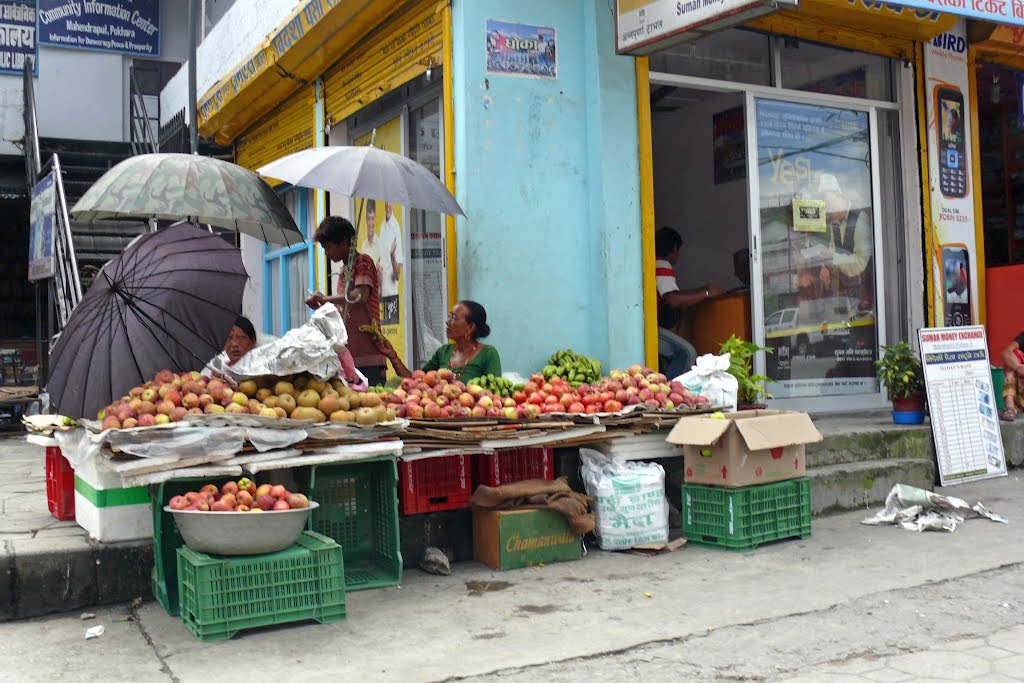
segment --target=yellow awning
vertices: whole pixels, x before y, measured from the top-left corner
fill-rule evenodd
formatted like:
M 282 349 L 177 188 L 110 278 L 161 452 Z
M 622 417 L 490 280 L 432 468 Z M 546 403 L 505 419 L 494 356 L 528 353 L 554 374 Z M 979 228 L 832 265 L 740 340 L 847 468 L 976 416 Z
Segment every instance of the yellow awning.
M 998 25 L 987 39 L 972 44 L 976 59 L 1002 64 L 1017 70 L 1024 70 L 1024 27 L 1003 25 Z

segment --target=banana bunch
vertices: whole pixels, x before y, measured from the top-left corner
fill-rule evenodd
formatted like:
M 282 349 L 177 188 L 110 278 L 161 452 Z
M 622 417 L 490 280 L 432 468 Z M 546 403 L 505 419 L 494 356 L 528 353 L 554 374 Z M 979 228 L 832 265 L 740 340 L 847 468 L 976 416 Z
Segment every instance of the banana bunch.
M 549 360 L 549 364 L 542 369 L 542 374 L 547 381 L 556 376 L 560 377 L 568 382 L 572 386 L 576 387 L 584 383 L 595 384 L 601 379 L 601 363 L 595 359 L 577 354 L 570 349 L 556 352 Z
M 467 384 L 479 386 L 489 391 L 496 396 L 511 397 L 516 388 L 510 380 L 500 376 L 496 376 L 490 374 L 471 379 Z

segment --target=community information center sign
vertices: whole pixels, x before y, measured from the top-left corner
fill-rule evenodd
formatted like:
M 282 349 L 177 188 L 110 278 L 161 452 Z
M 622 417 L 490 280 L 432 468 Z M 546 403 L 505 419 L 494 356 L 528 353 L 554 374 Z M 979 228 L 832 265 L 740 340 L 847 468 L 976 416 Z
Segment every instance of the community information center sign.
M 948 485 L 1006 475 L 1007 471 L 1000 431 L 984 326 L 953 328 L 924 328 L 919 331 L 921 354 L 927 390 L 928 402 L 941 484 Z
M 108 2 L 101 0 L 38 0 L 38 23 L 40 43 L 51 46 L 102 51 L 149 57 L 158 57 L 160 53 L 160 0 L 119 0 Z

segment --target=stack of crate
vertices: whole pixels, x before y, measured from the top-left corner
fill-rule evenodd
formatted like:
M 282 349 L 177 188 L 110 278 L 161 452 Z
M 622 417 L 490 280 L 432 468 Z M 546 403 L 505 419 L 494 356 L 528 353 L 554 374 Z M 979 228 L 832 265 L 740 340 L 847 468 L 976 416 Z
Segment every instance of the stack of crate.
M 811 532 L 811 505 L 810 482 L 806 475 L 805 444 L 822 440 L 821 436 L 806 413 L 771 410 L 757 410 L 681 419 L 666 440 L 684 448 L 685 482 L 683 486 L 683 517 L 684 533 L 689 542 L 735 550 L 750 550 L 765 542 L 794 537 L 806 538 Z

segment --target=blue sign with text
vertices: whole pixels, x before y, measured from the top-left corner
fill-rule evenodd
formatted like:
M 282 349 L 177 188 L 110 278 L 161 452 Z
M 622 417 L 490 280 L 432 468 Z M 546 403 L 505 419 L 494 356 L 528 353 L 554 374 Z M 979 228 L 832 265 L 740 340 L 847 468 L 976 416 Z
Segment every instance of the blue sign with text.
M 158 57 L 160 53 L 160 0 L 119 0 L 108 2 L 101 0 L 38 0 L 38 21 L 39 43 L 52 46 L 112 52 L 149 57 Z
M 13 74 L 21 74 L 26 59 L 32 59 L 32 71 L 35 76 L 37 72 L 36 9 L 33 2 L 11 2 L 0 2 L 0 73 Z

